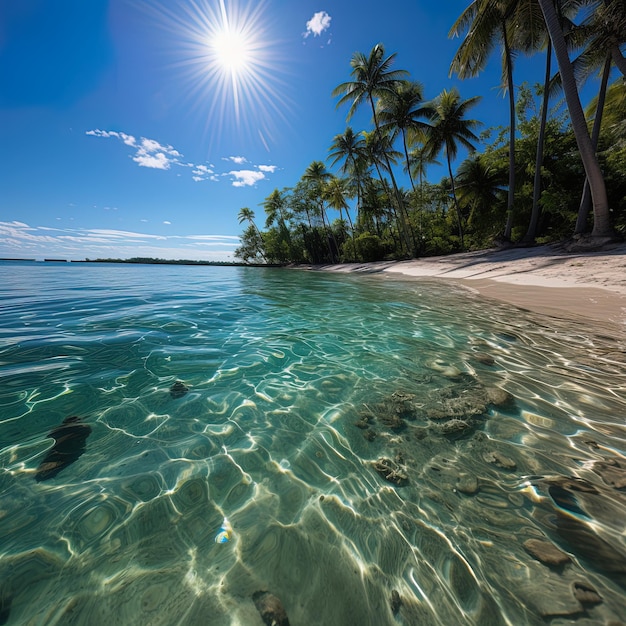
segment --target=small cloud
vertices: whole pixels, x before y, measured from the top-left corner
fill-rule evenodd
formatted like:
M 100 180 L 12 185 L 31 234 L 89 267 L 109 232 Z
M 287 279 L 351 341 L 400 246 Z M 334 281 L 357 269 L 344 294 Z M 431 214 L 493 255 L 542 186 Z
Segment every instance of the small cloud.
M 258 169 L 263 172 L 273 173 L 277 170 L 277 166 L 273 165 L 260 165 L 259 164 Z
M 262 171 L 248 170 L 240 170 L 236 171 L 231 171 L 226 174 L 235 178 L 231 185 L 237 187 L 252 186 L 261 180 L 265 179 L 265 175 Z
M 121 132 L 97 129 L 86 131 L 87 135 L 105 138 L 117 138 L 126 145 L 136 150 L 136 154 L 131 159 L 142 167 L 165 170 L 170 169 L 172 163 L 177 163 L 182 154 L 170 145 L 163 145 L 155 140 L 142 137 L 138 143 L 134 136 Z
M 303 36 L 306 38 L 310 35 L 319 36 L 330 27 L 330 25 L 332 18 L 326 11 L 321 11 L 315 13 L 311 19 L 306 24 L 306 31 Z
M 193 173 L 192 179 L 197 182 L 209 179 L 214 179 L 213 175 L 214 171 L 205 165 L 198 165 L 193 168 L 192 175 Z
M 233 162 L 236 164 L 240 165 L 248 162 L 246 158 L 241 156 L 229 156 L 231 157 L 226 157 L 222 159 L 224 160 Z
M 133 157 L 133 161 L 137 162 L 142 167 L 166 170 L 170 168 L 170 162 L 166 155 L 162 153 L 151 155 L 140 151 Z
M 167 225 L 171 225 L 171 222 L 166 220 L 162 222 L 164 223 L 163 224 Z

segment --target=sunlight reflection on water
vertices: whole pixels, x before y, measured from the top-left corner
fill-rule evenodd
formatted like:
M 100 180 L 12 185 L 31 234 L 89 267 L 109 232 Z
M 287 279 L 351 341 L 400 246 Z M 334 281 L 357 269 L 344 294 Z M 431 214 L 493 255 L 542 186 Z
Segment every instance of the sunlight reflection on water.
M 439 283 L 288 271 L 218 267 L 0 264 L 0 518 L 4 532 L 0 541 L 0 601 L 9 623 L 261 624 L 255 592 L 268 590 L 280 599 L 292 624 L 487 624 L 604 623 L 626 614 L 626 552 L 625 365 L 622 339 L 610 339 L 578 322 L 539 317 Z M 66 445 L 45 436 L 73 415 L 91 428 L 80 454 L 48 480 L 33 480 L 50 447 Z M 233 525 L 232 541 L 222 545 L 213 541 L 225 516 Z

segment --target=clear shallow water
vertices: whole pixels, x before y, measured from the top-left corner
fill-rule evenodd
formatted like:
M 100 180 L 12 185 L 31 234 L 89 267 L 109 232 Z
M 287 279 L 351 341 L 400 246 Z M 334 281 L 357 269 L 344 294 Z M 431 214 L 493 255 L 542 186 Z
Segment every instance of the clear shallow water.
M 525 313 L 444 284 L 282 270 L 164 266 L 0 264 L 0 619 L 9 624 L 263 624 L 252 594 L 265 589 L 280 599 L 292 625 L 472 624 L 600 624 L 626 617 L 626 366 L 623 341 L 581 324 Z M 72 415 L 91 428 L 73 461 L 52 477 L 37 481 L 46 454 L 60 439 L 46 437 Z M 530 538 L 553 544 L 567 562 L 551 566 L 529 553 Z M 225 515 L 234 528 L 231 542 L 220 545 L 213 542 Z M 173 398 L 169 388 L 181 380 L 189 392 Z

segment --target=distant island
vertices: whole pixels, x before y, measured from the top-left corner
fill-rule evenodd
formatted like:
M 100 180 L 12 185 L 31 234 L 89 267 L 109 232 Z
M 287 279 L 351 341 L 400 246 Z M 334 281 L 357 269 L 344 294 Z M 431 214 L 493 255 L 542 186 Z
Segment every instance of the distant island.
M 280 263 L 262 263 L 219 261 L 193 260 L 187 260 L 181 259 L 175 260 L 145 257 L 134 257 L 129 259 L 107 258 L 76 260 L 70 260 L 58 258 L 47 258 L 43 259 L 44 262 L 65 263 L 108 263 L 131 264 L 148 264 L 171 265 L 191 265 L 214 266 L 259 267 L 280 267 L 284 265 Z M 31 262 L 35 263 L 37 259 L 15 258 L 0 258 L 0 261 L 25 262 Z
M 222 261 L 190 260 L 174 260 L 146 257 L 135 257 L 128 259 L 101 258 L 95 259 L 88 258 L 83 261 L 71 261 L 74 263 L 113 263 L 136 264 L 153 264 L 176 265 L 231 266 L 243 266 L 247 267 L 251 266 L 264 267 L 280 267 L 281 264 L 254 263 Z

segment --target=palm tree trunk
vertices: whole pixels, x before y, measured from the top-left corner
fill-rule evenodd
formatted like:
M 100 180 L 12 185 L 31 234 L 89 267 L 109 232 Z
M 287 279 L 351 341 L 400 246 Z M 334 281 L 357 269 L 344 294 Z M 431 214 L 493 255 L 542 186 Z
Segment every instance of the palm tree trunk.
M 403 128 L 402 130 L 403 146 L 404 150 L 407 168 L 412 189 L 415 194 L 416 189 L 411 171 L 409 154 L 408 153 L 408 149 L 406 139 L 406 134 Z
M 612 60 L 610 51 L 605 60 L 601 82 L 600 90 L 598 95 L 597 106 L 593 124 L 591 141 L 596 152 L 598 144 L 606 95 Z M 587 177 L 585 181 L 577 218 L 574 234 L 580 234 L 585 233 L 588 216 L 592 206 L 590 189 Z
M 453 196 L 457 217 L 459 234 L 462 252 L 465 250 L 464 243 L 464 236 L 462 222 L 462 217 L 457 198 L 455 185 L 454 178 L 452 174 L 451 164 L 449 154 L 446 148 L 446 153 L 447 161 L 451 184 Z
M 401 240 L 403 239 L 406 246 L 407 253 L 411 254 L 411 245 L 408 233 L 408 226 L 405 218 L 404 211 L 403 202 L 400 197 L 399 191 L 388 156 L 384 150 L 382 150 L 386 165 L 389 172 L 398 209 L 398 213 L 400 220 L 402 235 Z M 380 142 L 381 136 L 376 110 L 372 96 L 370 94 L 369 98 L 372 110 L 376 131 Z
M 569 57 L 565 40 L 554 5 L 554 0 L 538 0 L 543 13 L 558 63 L 560 75 L 573 129 L 583 164 L 590 186 L 593 204 L 594 222 L 592 237 L 613 237 L 613 230 L 611 226 L 607 195 L 604 180 L 586 124 L 585 117 L 579 97 L 573 70 Z
M 336 240 L 329 224 L 327 227 L 325 216 L 325 211 L 322 201 L 320 204 L 320 211 L 323 227 L 326 232 L 326 239 L 331 263 L 335 263 L 335 258 L 330 241 L 328 234 L 329 232 L 335 246 L 337 250 L 338 249 Z
M 612 59 L 616 66 L 622 74 L 624 76 L 626 76 L 626 60 L 621 51 L 619 45 L 614 45 L 611 49 Z
M 263 245 L 263 239 L 261 233 L 256 224 L 253 220 L 250 220 L 250 222 L 253 226 L 258 236 L 261 245 Z M 265 261 L 267 264 L 267 259 L 263 250 L 258 250 Z
M 523 239 L 524 243 L 531 244 L 535 242 L 540 213 L 540 207 L 539 202 L 541 191 L 541 170 L 543 163 L 543 157 L 545 138 L 545 132 L 548 114 L 549 96 L 549 85 L 551 77 L 551 65 L 552 47 L 551 40 L 548 38 L 546 54 L 546 66 L 540 124 L 540 128 L 538 137 L 533 188 L 533 201 L 531 217 L 527 232 Z
M 514 197 L 515 189 L 515 137 L 516 123 L 515 100 L 513 77 L 513 71 L 511 51 L 506 32 L 506 24 L 502 23 L 502 30 L 507 71 L 507 86 L 509 98 L 510 122 L 509 145 L 509 174 L 507 204 L 507 217 L 504 234 L 504 239 L 510 242 L 513 222 Z

